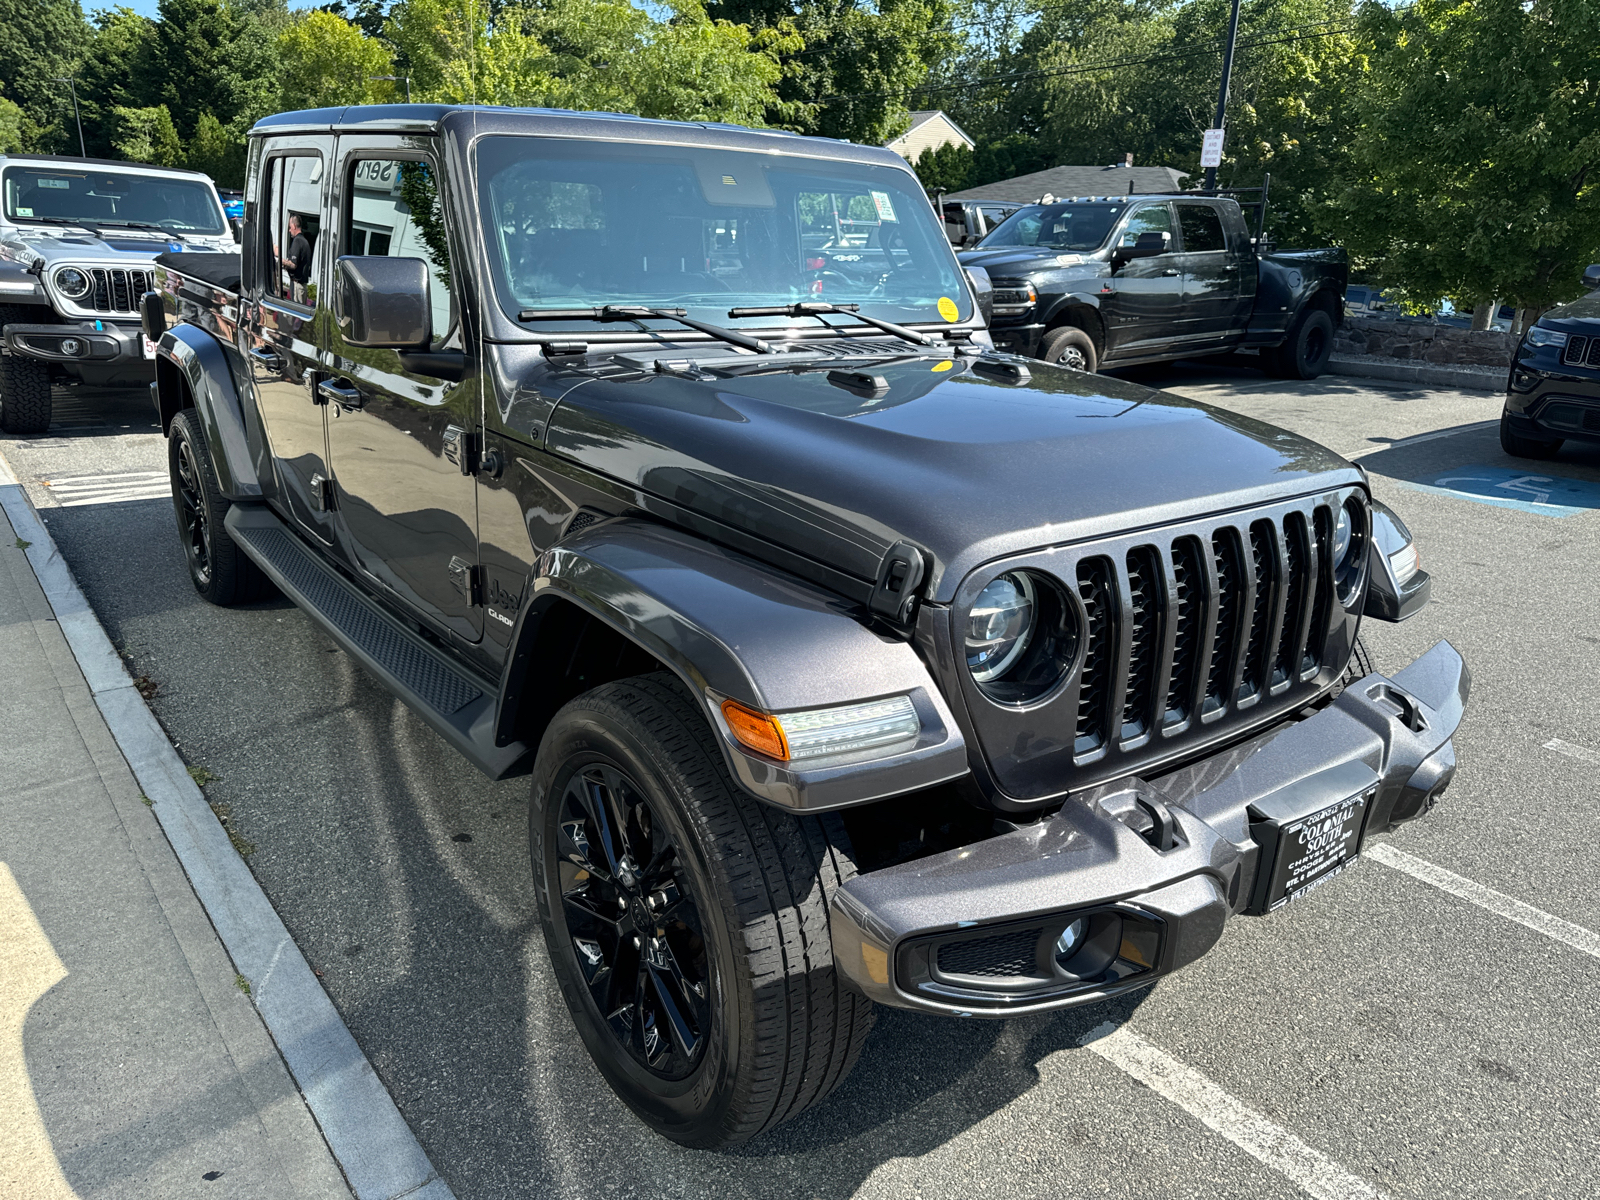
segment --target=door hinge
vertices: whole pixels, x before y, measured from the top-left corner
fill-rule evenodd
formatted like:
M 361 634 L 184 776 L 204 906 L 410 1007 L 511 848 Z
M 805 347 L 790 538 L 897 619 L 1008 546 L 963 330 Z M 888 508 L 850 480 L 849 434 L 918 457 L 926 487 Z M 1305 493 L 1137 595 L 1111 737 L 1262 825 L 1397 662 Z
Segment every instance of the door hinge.
M 483 568 L 458 557 L 452 557 L 448 567 L 452 585 L 471 608 L 483 605 Z
M 310 498 L 311 507 L 320 512 L 332 512 L 336 506 L 335 484 L 333 480 L 324 476 L 320 473 L 314 473 L 309 480 Z
M 463 476 L 471 476 L 477 472 L 480 448 L 478 436 L 459 426 L 452 424 L 446 426 L 443 435 L 443 450 L 445 459 L 455 465 Z

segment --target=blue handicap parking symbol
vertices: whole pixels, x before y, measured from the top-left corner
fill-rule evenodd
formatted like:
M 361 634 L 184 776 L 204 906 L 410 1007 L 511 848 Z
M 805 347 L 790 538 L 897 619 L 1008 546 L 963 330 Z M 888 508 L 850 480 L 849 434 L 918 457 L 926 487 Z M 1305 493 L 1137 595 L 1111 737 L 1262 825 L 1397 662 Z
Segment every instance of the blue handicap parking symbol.
M 1562 518 L 1600 509 L 1600 481 L 1581 480 L 1547 475 L 1533 471 L 1480 464 L 1470 464 L 1448 470 L 1427 482 L 1398 481 L 1402 487 L 1452 496 L 1501 507 L 1513 508 L 1538 515 Z

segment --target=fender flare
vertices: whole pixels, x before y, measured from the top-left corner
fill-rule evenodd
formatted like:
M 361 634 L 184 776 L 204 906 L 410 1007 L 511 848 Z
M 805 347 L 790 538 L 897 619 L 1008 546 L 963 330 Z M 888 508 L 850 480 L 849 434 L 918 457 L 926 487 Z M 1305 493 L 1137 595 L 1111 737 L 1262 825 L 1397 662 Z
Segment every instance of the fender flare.
M 157 379 L 154 387 L 163 435 L 168 434 L 172 418 L 186 406 L 180 390 L 185 384 L 204 432 L 222 494 L 229 500 L 260 499 L 263 493 L 250 453 L 243 412 L 223 345 L 215 336 L 191 324 L 181 323 L 166 331 L 157 346 Z
M 1060 317 L 1069 309 L 1087 309 L 1092 311 L 1099 324 L 1100 339 L 1103 347 L 1105 328 L 1099 297 L 1092 294 L 1081 292 L 1070 292 L 1054 299 L 1041 317 L 1041 323 L 1048 327 L 1055 325 Z
M 534 568 L 502 680 L 498 741 L 511 737 L 522 684 L 532 666 L 541 618 L 560 602 L 572 604 L 642 648 L 672 671 L 700 703 L 735 781 L 759 799 L 792 810 L 819 811 L 859 804 L 957 779 L 969 771 L 964 737 L 933 679 L 911 644 L 878 635 L 850 613 L 848 604 L 817 588 L 680 530 L 642 520 L 621 519 L 594 525 L 543 554 Z M 747 751 L 732 737 L 719 707 L 724 699 L 775 712 L 850 704 L 898 694 L 910 695 L 923 727 L 916 743 L 907 750 L 861 762 L 813 766 L 785 764 Z

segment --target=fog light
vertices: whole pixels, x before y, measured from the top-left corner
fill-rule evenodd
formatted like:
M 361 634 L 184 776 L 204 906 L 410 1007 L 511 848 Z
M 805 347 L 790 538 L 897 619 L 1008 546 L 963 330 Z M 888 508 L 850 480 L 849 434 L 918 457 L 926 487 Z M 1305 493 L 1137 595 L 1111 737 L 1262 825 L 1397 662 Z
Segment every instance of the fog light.
M 1055 942 L 1055 956 L 1058 962 L 1064 965 L 1081 946 L 1086 928 L 1086 921 L 1080 917 L 1066 927 Z
M 60 352 L 69 356 L 78 356 L 84 352 L 85 345 L 79 338 L 63 338 L 60 344 Z

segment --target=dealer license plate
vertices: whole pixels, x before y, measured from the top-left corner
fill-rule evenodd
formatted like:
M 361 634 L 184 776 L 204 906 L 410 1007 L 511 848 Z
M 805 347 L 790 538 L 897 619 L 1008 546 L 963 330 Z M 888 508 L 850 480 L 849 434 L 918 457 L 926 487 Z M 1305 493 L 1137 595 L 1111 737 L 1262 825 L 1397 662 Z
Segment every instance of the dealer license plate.
M 143 351 L 143 357 L 146 359 L 154 359 L 156 352 L 156 343 L 150 339 L 147 335 L 141 335 Z
M 1357 861 L 1369 796 L 1363 792 L 1278 827 L 1276 850 L 1264 908 L 1270 912 L 1308 894 L 1317 887 L 1340 874 Z

